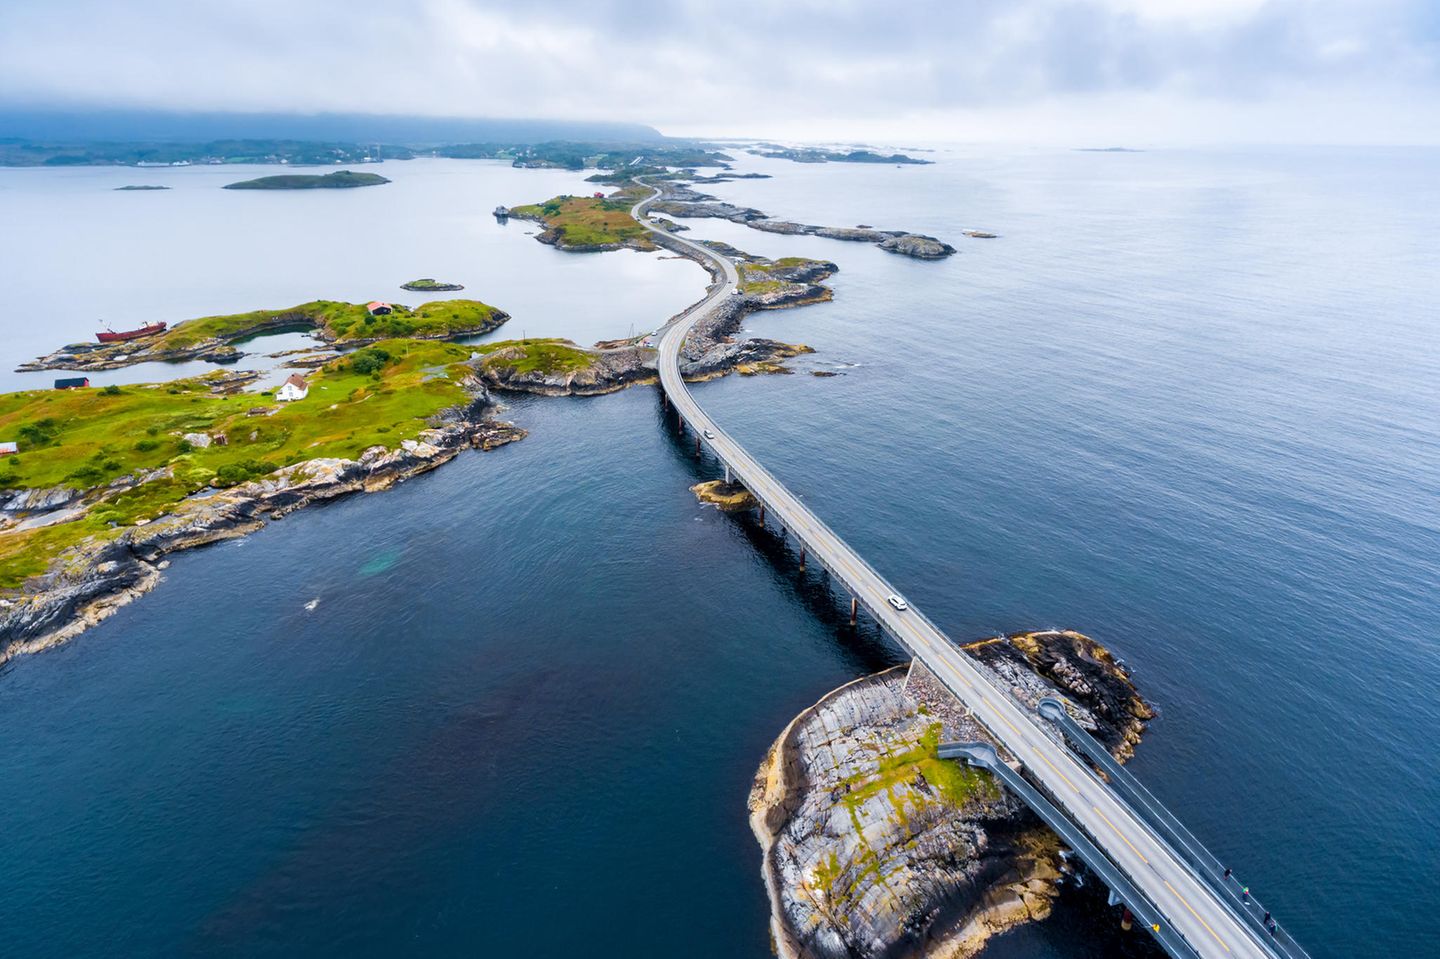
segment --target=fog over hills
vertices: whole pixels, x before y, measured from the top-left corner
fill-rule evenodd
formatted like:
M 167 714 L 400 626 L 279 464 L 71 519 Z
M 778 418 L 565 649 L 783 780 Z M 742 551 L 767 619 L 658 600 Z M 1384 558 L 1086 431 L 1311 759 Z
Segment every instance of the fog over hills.
M 74 111 L 0 108 L 0 138 L 66 142 L 89 141 L 142 141 L 199 142 L 215 140 L 244 139 L 402 143 L 413 146 L 471 142 L 536 143 L 561 140 L 638 143 L 664 140 L 655 128 L 639 123 L 555 120 L 450 118 L 337 113 L 299 114 L 265 113 L 177 112 L 154 110 L 100 110 Z

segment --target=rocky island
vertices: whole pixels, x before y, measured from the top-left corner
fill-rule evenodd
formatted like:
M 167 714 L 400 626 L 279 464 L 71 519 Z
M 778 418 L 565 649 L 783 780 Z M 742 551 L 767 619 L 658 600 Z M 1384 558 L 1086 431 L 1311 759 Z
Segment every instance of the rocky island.
M 662 184 L 663 197 L 648 208 L 654 212 L 677 218 L 713 218 L 724 219 L 764 232 L 792 235 L 809 235 L 847 241 L 872 243 L 889 252 L 921 259 L 942 259 L 956 252 L 954 247 L 930 236 L 902 231 L 888 231 L 865 227 L 824 227 L 774 219 L 762 211 L 725 202 L 681 184 L 671 182 Z
M 464 290 L 463 284 L 449 283 L 438 281 L 432 278 L 419 278 L 407 282 L 401 285 L 402 289 L 414 292 L 452 292 Z
M 802 163 L 817 163 L 836 162 L 911 165 L 930 164 L 934 162 L 897 153 L 886 155 L 863 149 L 843 151 L 812 149 L 794 149 L 765 144 L 748 151 L 752 154 L 768 158 L 785 159 Z
M 200 359 L 224 363 L 242 356 L 234 344 L 268 333 L 310 331 L 325 344 L 354 347 L 390 338 L 451 339 L 492 332 L 509 319 L 508 313 L 476 300 L 431 301 L 414 308 L 390 303 L 355 304 L 336 301 L 315 301 L 280 310 L 257 310 L 246 313 L 205 317 L 182 322 L 158 335 L 139 340 L 105 344 L 73 344 L 17 367 L 19 371 L 56 370 L 94 371 L 118 368 L 145 362 Z
M 541 203 L 510 207 L 508 213 L 511 218 L 534 221 L 546 227 L 536 238 L 540 241 L 570 252 L 605 252 L 625 248 L 644 251 L 656 249 L 649 232 L 630 214 L 631 207 L 650 191 L 633 186 L 607 197 L 557 196 Z
M 114 188 L 118 192 L 137 191 L 163 191 L 171 189 L 170 187 L 161 185 L 126 185 Z
M 354 188 L 387 184 L 390 180 L 377 174 L 343 170 L 323 175 L 309 174 L 289 174 L 268 176 L 224 185 L 223 189 L 240 190 L 289 190 Z
M 1070 870 L 1057 839 L 1021 802 L 1005 793 L 987 772 L 936 758 L 939 742 L 989 738 L 923 666 L 915 662 L 860 679 L 829 694 L 795 718 L 774 743 L 756 775 L 749 801 L 751 826 L 763 850 L 763 873 L 771 905 L 772 944 L 781 959 L 931 956 L 962 959 L 977 955 L 989 937 L 1015 925 L 1048 917 L 1059 880 Z M 1082 633 L 1044 630 L 988 639 L 963 647 L 1028 704 L 1059 691 L 1073 704 L 1076 717 L 1122 761 L 1130 756 L 1153 712 L 1109 652 Z

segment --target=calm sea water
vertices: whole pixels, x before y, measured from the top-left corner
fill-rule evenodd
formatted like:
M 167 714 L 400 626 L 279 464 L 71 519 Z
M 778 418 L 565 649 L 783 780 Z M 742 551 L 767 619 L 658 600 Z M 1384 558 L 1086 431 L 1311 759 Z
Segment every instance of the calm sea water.
M 695 221 L 693 231 L 768 255 L 819 255 L 839 262 L 834 304 L 751 317 L 754 332 L 816 346 L 806 364 L 845 375 L 725 379 L 697 388 L 719 418 L 915 601 L 958 638 L 1050 624 L 1081 628 L 1119 652 L 1162 712 L 1135 761 L 1138 771 L 1319 956 L 1425 955 L 1440 937 L 1440 788 L 1437 626 L 1440 622 L 1440 370 L 1434 304 L 1440 301 L 1440 155 L 1432 151 L 1106 154 L 954 150 L 922 169 L 743 162 L 776 178 L 714 187 L 724 197 L 807 222 L 911 227 L 953 240 L 962 255 L 922 264 L 862 246 Z M 743 801 L 762 751 L 794 713 L 841 682 L 896 661 L 899 653 L 870 629 L 849 633 L 817 573 L 804 575 L 770 534 L 696 506 L 685 487 L 715 467 L 693 462 L 665 430 L 653 390 L 582 400 L 515 399 L 510 413 L 532 436 L 381 493 L 301 512 L 248 539 L 177 557 L 160 589 L 72 643 L 0 671 L 0 920 L 13 955 L 767 955 L 766 910 Z M 382 167 L 397 185 L 349 194 L 232 195 L 200 188 L 232 171 L 176 170 L 171 194 L 111 194 L 101 184 L 156 180 L 148 171 L 0 171 L 0 211 L 22 213 L 45 243 L 5 238 L 4 277 L 20 299 L 4 321 L 7 364 L 84 333 L 98 304 L 146 297 L 133 319 L 280 305 L 314 296 L 368 297 L 420 272 L 460 280 L 529 329 L 590 340 L 651 324 L 700 292 L 693 265 L 632 254 L 566 258 L 485 217 L 490 206 L 581 186 L 574 175 L 431 161 Z M 1089 914 L 1068 909 L 1059 920 L 1009 934 L 990 950 L 1001 958 L 1105 956 Z M 241 199 L 267 211 L 252 222 L 231 212 Z M 1004 234 L 995 242 L 960 238 L 969 226 Z M 154 199 L 170 213 L 134 215 Z
M 485 337 L 566 336 L 585 344 L 637 332 L 687 306 L 707 277 L 696 264 L 626 251 L 604 257 L 567 255 L 528 239 L 538 228 L 529 222 L 498 223 L 490 213 L 495 207 L 542 200 L 559 193 L 589 194 L 596 188 L 574 172 L 551 170 L 514 171 L 506 162 L 423 160 L 376 165 L 391 184 L 350 190 L 225 191 L 222 185 L 278 172 L 275 166 L 208 166 L 181 168 L 85 167 L 59 170 L 0 168 L 0 270 L 6 287 L 5 351 L 0 360 L 0 390 L 48 387 L 56 373 L 12 373 L 16 364 L 72 342 L 91 341 L 103 322 L 120 331 L 158 320 L 172 323 L 199 316 L 288 307 L 315 299 L 412 303 L 459 296 L 479 298 L 512 314 L 514 320 Z M 90 375 L 96 385 L 168 379 L 215 369 L 198 363 L 146 364 Z M 265 354 L 317 344 L 306 335 L 291 335 L 251 341 L 235 369 L 267 369 L 278 364 Z M 400 290 L 400 284 L 422 276 L 465 285 L 463 293 L 421 294 Z M 169 186 L 167 191 L 117 191 L 132 183 Z

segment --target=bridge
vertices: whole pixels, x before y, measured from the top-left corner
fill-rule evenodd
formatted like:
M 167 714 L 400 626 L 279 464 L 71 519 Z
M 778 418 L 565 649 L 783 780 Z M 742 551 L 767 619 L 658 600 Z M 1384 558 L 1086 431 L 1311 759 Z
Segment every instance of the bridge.
M 918 660 L 961 702 L 1011 758 L 957 747 L 953 755 L 991 769 L 1061 835 L 1134 915 L 1144 920 L 1160 945 L 1175 959 L 1309 959 L 1288 937 L 1277 938 L 1195 863 L 1195 857 L 1177 850 L 1177 834 L 1101 778 L 1069 746 L 1053 722 L 1016 700 L 988 670 L 968 656 L 767 470 L 699 406 L 680 373 L 680 356 L 688 331 L 736 291 L 740 280 L 734 264 L 702 245 L 651 225 L 644 211 L 662 192 L 647 183 L 656 192 L 633 206 L 632 213 L 667 248 L 678 248 L 707 265 L 714 278 L 705 298 L 671 320 L 657 334 L 659 379 L 665 396 L 675 410 L 681 430 L 693 429 L 698 443 L 704 442 L 730 475 L 756 498 L 763 523 L 766 513 L 797 539 L 802 559 L 818 563 L 851 596 L 851 618 L 862 608 L 912 657 Z

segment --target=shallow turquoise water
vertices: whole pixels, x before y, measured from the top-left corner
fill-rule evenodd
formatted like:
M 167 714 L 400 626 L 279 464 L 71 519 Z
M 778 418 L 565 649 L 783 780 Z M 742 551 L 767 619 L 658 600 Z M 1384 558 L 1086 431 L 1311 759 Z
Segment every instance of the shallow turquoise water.
M 916 263 L 861 246 L 693 221 L 694 232 L 770 255 L 817 254 L 839 262 L 834 304 L 751 317 L 753 331 L 817 347 L 800 368 L 845 363 L 842 377 L 731 378 L 696 388 L 718 418 L 936 621 L 959 638 L 1050 624 L 1082 629 L 1118 651 L 1161 711 L 1135 768 L 1320 957 L 1422 954 L 1438 935 L 1436 705 L 1440 564 L 1440 392 L 1433 307 L 1440 295 L 1436 153 L 1307 151 L 1269 154 L 952 153 L 925 169 L 745 162 L 778 178 L 718 186 L 713 192 L 806 222 L 913 227 L 953 240 L 963 253 L 942 263 Z M 849 634 L 816 573 L 803 576 L 770 536 L 695 505 L 686 487 L 714 467 L 694 464 L 666 432 L 651 389 L 588 400 L 517 399 L 508 415 L 532 431 L 525 442 L 459 460 L 391 491 L 301 512 L 248 539 L 177 557 L 161 588 L 64 648 L 10 664 L 0 675 L 1 916 L 14 955 L 327 954 L 766 955 L 765 906 L 743 801 L 762 751 L 793 714 L 838 684 L 899 656 L 871 629 Z M 1011 934 L 992 950 L 999 956 L 1104 956 L 1093 919 L 1072 909 L 1060 921 Z M 699 287 L 692 266 L 665 262 L 681 291 Z M 958 239 L 971 226 L 1004 234 L 996 242 Z

